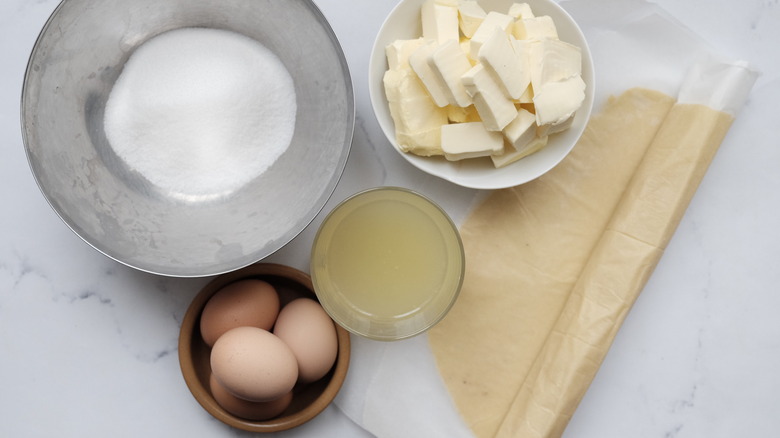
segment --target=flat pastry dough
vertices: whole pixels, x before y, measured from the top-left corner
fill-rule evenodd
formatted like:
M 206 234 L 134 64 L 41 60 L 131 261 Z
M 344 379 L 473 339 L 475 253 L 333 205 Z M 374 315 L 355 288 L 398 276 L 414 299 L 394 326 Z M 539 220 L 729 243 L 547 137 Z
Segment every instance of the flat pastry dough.
M 699 105 L 674 105 L 674 98 L 647 89 L 632 89 L 609 101 L 600 115 L 593 116 L 578 145 L 558 167 L 536 180 L 518 187 L 494 192 L 474 210 L 461 229 L 468 262 L 462 294 L 446 318 L 429 332 L 429 341 L 443 379 L 462 417 L 477 436 L 559 437 L 596 372 L 625 315 L 653 269 L 730 124 L 731 116 Z

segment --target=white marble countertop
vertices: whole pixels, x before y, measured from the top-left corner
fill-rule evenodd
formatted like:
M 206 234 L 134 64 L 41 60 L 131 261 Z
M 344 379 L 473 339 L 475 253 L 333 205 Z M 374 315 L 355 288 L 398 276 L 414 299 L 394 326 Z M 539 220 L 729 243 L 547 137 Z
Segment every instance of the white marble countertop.
M 762 75 L 710 168 L 660 264 L 623 325 L 601 369 L 566 431 L 566 437 L 701 437 L 776 436 L 780 427 L 780 268 L 780 156 L 778 119 L 780 96 L 780 4 L 775 0 L 750 0 L 737 3 L 720 0 L 657 0 L 658 4 L 728 57 L 748 60 Z M 176 347 L 180 321 L 191 299 L 207 279 L 171 279 L 138 272 L 105 258 L 79 239 L 57 217 L 40 194 L 29 169 L 22 144 L 19 116 L 19 100 L 26 61 L 39 31 L 58 0 L 3 0 L 0 4 L 0 204 L 0 437 L 204 436 L 245 436 L 211 418 L 191 397 L 180 374 Z M 317 0 L 344 47 L 353 78 L 357 107 L 357 121 L 352 151 L 345 175 L 325 210 L 360 188 L 386 184 L 413 187 L 436 199 L 459 221 L 476 193 L 421 174 L 394 153 L 386 143 L 370 109 L 366 79 L 368 59 L 375 34 L 396 0 L 360 1 Z M 281 436 L 360 437 L 371 436 L 349 420 L 336 406 L 331 406 L 313 421 Z M 305 269 L 308 251 L 319 217 L 306 231 L 270 259 Z

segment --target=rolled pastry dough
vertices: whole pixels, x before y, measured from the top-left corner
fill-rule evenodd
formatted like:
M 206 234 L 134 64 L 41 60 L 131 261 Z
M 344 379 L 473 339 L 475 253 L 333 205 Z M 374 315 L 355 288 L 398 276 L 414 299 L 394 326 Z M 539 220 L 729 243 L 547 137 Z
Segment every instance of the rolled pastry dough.
M 733 120 L 733 116 L 702 105 L 678 104 L 671 109 L 625 192 L 607 228 L 590 257 L 552 331 L 511 406 L 499 430 L 498 437 L 557 437 L 561 435 L 601 364 L 619 328 L 663 253 L 707 169 Z
M 559 437 L 597 371 L 624 318 L 655 267 L 731 123 L 732 116 L 701 105 L 675 104 L 672 98 L 651 90 L 633 89 L 610 101 L 602 113 L 594 117 L 571 155 L 551 172 L 529 184 L 493 193 L 470 216 L 461 229 L 467 258 L 467 269 L 463 292 L 451 312 L 428 336 L 443 379 L 465 421 L 479 437 Z
M 674 103 L 674 99 L 658 92 L 642 89 L 633 89 L 609 101 L 602 112 L 592 118 L 579 143 L 562 163 L 542 177 L 521 186 L 494 192 L 474 210 L 461 229 L 467 261 L 467 268 L 462 293 L 446 318 L 429 332 L 429 341 L 443 379 L 464 419 L 478 437 L 491 437 L 495 435 L 559 316 L 594 247 L 601 236 L 626 187 L 663 120 Z

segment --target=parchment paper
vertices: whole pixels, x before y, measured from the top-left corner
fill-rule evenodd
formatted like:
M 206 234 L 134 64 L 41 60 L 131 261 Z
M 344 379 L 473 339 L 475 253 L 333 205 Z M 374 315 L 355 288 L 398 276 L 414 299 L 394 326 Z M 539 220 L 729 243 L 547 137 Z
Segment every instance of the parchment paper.
M 710 92 L 686 93 L 704 77 L 720 77 L 713 81 L 730 116 L 736 114 L 752 85 L 753 73 L 741 66 L 722 68 L 726 64 L 712 59 L 714 51 L 654 5 L 642 1 L 562 2 L 583 28 L 593 54 L 597 73 L 596 113 L 603 112 L 611 105 L 646 105 L 645 120 L 625 116 L 618 122 L 596 118 L 583 139 L 606 147 L 594 152 L 577 146 L 570 157 L 550 174 L 522 187 L 493 193 L 461 227 L 467 246 L 467 262 L 470 267 L 466 288 L 451 314 L 428 335 L 390 345 L 357 339 L 353 348 L 353 366 L 336 404 L 351 418 L 379 437 L 450 436 L 559 436 L 589 384 L 634 298 L 644 285 L 729 123 L 721 112 L 697 109 L 673 104 L 688 69 L 687 87 L 680 95 L 681 102 L 714 105 L 712 87 L 699 87 Z M 701 154 L 681 160 L 692 165 L 678 173 L 683 191 L 674 196 L 671 211 L 659 211 L 660 226 L 640 227 L 639 231 L 664 237 L 659 241 L 650 241 L 625 232 L 622 219 L 612 219 L 615 208 L 630 223 L 635 215 L 650 211 L 648 205 L 625 206 L 623 190 L 630 186 L 634 194 L 654 193 L 636 170 L 647 166 L 646 177 L 655 175 L 656 164 L 644 164 L 644 152 L 653 148 L 656 131 L 666 124 L 666 113 L 673 114 L 670 131 L 677 137 L 681 127 L 672 120 L 699 120 L 711 134 L 694 140 L 703 145 Z M 506 311 L 502 325 L 490 320 L 492 310 L 507 308 L 506 296 L 517 298 L 518 275 L 506 277 L 506 272 L 533 272 L 534 284 L 520 276 L 519 286 L 536 285 L 530 295 L 520 296 L 515 315 Z M 494 252 L 512 242 L 514 246 L 500 262 L 480 260 L 480 251 Z M 607 97 L 635 87 L 645 87 L 662 93 L 635 90 L 607 105 Z M 545 205 L 543 218 L 523 208 L 528 202 Z M 663 151 L 681 144 L 677 141 L 664 141 L 656 148 Z M 630 145 L 609 145 L 609 139 L 630 139 Z M 480 233 L 480 229 L 507 230 L 510 235 Z M 601 278 L 612 278 L 619 272 L 620 281 L 605 286 Z M 657 198 L 666 206 L 668 194 Z M 505 281 L 493 282 L 498 274 Z

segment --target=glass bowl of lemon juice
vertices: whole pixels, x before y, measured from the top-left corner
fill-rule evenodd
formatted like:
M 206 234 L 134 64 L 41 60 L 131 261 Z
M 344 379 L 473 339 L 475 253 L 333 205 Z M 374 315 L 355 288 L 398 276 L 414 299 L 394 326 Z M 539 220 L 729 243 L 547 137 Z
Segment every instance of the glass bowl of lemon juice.
M 463 245 L 456 226 L 442 208 L 421 194 L 401 187 L 378 187 L 355 194 L 338 205 L 323 221 L 313 244 L 310 269 L 315 291 L 323 307 L 337 323 L 351 332 L 371 339 L 391 341 L 411 337 L 424 332 L 444 317 L 458 296 L 463 280 L 465 265 Z

